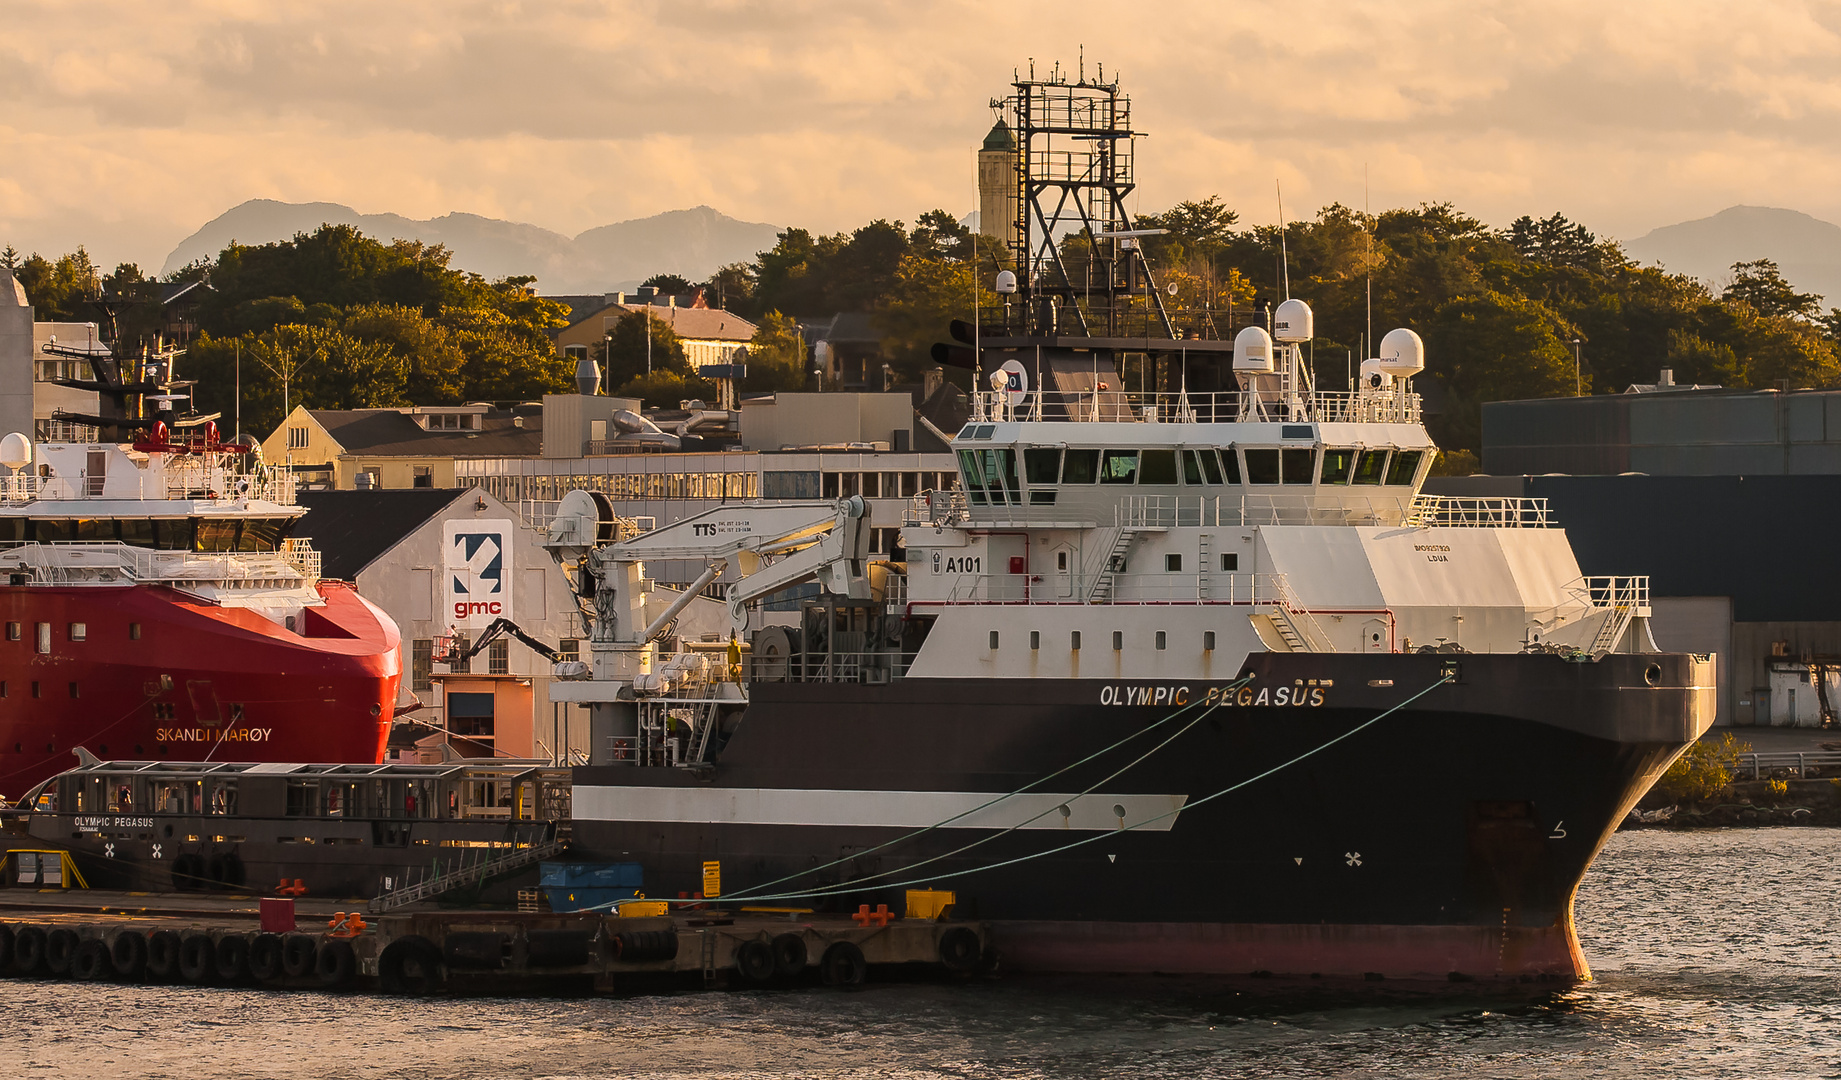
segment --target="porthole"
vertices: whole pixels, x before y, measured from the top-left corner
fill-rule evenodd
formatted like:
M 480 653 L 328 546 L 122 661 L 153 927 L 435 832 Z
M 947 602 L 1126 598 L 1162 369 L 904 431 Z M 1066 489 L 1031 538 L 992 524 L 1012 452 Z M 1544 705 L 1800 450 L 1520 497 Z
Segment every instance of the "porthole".
M 1662 674 L 1662 670 L 1658 664 L 1651 663 L 1644 669 L 1644 678 L 1646 683 L 1651 686 L 1659 685 Z

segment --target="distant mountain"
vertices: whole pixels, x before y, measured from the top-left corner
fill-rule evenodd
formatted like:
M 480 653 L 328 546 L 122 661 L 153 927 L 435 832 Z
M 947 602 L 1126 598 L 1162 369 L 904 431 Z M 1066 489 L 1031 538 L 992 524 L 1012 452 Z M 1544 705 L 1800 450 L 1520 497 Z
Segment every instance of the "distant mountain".
M 1825 307 L 1841 307 L 1841 227 L 1794 210 L 1736 205 L 1710 217 L 1659 228 L 1625 245 L 1626 252 L 1640 263 L 1659 262 L 1671 272 L 1689 274 L 1717 288 L 1730 278 L 1732 263 L 1767 258 L 1776 262 L 1785 277 L 1800 291 L 1823 294 Z
M 594 228 L 573 238 L 535 226 L 458 212 L 422 222 L 393 214 L 361 214 L 349 207 L 330 203 L 298 204 L 259 199 L 247 201 L 212 220 L 182 242 L 166 258 L 163 275 L 200 259 L 212 259 L 233 241 L 253 245 L 288 239 L 326 223 L 348 224 L 377 239 L 406 239 L 445 245 L 454 253 L 450 265 L 491 278 L 536 275 L 538 289 L 545 294 L 594 293 L 628 289 L 656 273 L 675 273 L 697 281 L 724 264 L 751 259 L 774 245 L 779 226 L 738 221 L 705 205 Z

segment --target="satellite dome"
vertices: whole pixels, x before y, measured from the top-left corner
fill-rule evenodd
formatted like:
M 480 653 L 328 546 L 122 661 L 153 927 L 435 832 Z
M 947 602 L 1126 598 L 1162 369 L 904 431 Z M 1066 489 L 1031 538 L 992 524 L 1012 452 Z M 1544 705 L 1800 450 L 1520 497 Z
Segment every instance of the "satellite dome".
M 1262 326 L 1249 326 L 1233 337 L 1233 371 L 1238 372 L 1270 372 L 1272 368 L 1272 338 Z
M 1379 351 L 1382 370 L 1395 378 L 1408 378 L 1424 370 L 1424 345 L 1422 340 L 1414 331 L 1404 328 L 1398 328 L 1387 333 L 1382 339 Z
M 1288 299 L 1278 305 L 1274 314 L 1274 337 L 1279 341 L 1289 343 L 1309 341 L 1314 337 L 1314 318 L 1312 310 L 1306 302 L 1298 299 Z
M 1270 372 L 1274 370 L 1272 337 L 1261 327 L 1249 326 L 1240 331 L 1234 339 L 1233 371 Z
M 33 458 L 33 449 L 30 440 L 23 434 L 15 432 L 0 438 L 0 465 L 13 470 L 18 470 L 30 464 Z

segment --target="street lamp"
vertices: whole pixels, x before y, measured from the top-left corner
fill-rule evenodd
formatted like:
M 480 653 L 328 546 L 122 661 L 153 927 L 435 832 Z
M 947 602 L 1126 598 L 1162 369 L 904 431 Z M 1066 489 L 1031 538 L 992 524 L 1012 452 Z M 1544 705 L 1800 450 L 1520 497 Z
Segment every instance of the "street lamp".
M 1582 396 L 1582 384 L 1580 358 L 1581 339 L 1576 338 L 1571 340 L 1575 355 L 1575 396 Z

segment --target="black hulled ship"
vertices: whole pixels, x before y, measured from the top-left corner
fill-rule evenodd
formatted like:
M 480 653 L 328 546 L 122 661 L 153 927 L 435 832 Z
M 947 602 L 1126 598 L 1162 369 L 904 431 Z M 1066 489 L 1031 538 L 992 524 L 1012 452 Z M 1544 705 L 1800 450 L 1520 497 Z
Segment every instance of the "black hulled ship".
M 1008 105 L 1018 172 L 1015 270 L 996 276 L 1006 315 L 940 356 L 976 366 L 975 416 L 955 437 L 960 489 L 916 498 L 895 561 L 871 563 L 861 504 L 734 504 L 640 535 L 585 492 L 565 501 L 550 543 L 574 573 L 593 627 L 587 676 L 551 690 L 592 709 L 593 764 L 575 771 L 575 855 L 643 864 L 652 896 L 694 894 L 714 862 L 725 904 L 902 909 L 908 890 L 949 890 L 957 911 L 990 921 L 1007 964 L 1020 969 L 1460 978 L 1587 977 L 1571 918 L 1574 890 L 1620 818 L 1714 718 L 1713 658 L 1660 652 L 1651 639 L 1646 579 L 1585 577 L 1542 499 L 1444 499 L 1420 493 L 1436 452 L 1410 382 L 1423 368 L 1423 345 L 1409 329 L 1391 332 L 1348 391 L 1320 391 L 1304 362 L 1314 316 L 1296 299 L 1224 341 L 1209 314 L 1168 311 L 1120 200 L 1130 188 L 1129 111 L 1115 83 L 1018 80 Z M 734 643 L 678 641 L 669 609 L 648 608 L 645 559 L 703 560 L 709 569 L 690 591 L 726 583 Z M 1089 264 L 1072 268 L 1041 193 L 1077 210 Z M 791 620 L 771 609 L 811 581 L 820 589 Z M 1051 139 L 1074 140 L 1076 155 L 1036 154 Z

